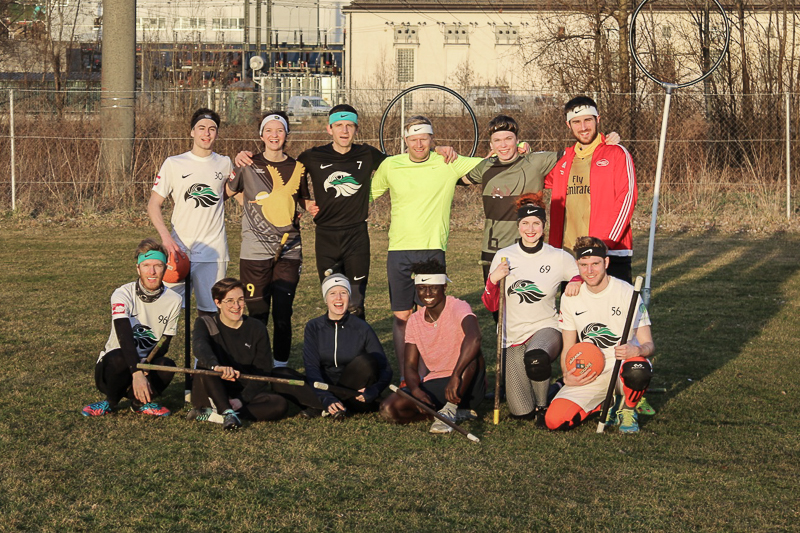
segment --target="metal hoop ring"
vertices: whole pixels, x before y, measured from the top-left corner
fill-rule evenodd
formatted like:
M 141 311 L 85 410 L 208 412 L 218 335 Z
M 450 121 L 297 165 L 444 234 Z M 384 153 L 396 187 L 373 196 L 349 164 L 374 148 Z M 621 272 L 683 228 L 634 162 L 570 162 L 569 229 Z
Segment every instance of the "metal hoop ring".
M 730 21 L 724 9 L 719 0 L 712 0 L 721 14 L 725 22 L 726 35 L 724 47 L 719 57 L 706 73 L 695 79 L 686 83 L 676 84 L 662 81 L 653 76 L 645 67 L 640 60 L 636 52 L 634 40 L 636 33 L 636 20 L 639 13 L 642 9 L 650 0 L 643 0 L 633 13 L 631 24 L 631 30 L 629 34 L 629 49 L 636 65 L 647 77 L 656 83 L 664 87 L 675 88 L 681 88 L 693 85 L 705 79 L 713 73 L 721 64 L 726 55 L 730 41 Z
M 473 147 L 469 156 L 472 157 L 477 151 L 479 139 L 479 132 L 478 123 L 474 112 L 466 100 L 459 94 L 455 91 L 445 86 L 434 84 L 421 84 L 406 89 L 399 93 L 388 105 L 382 117 L 379 130 L 379 139 L 381 151 L 386 153 L 384 142 L 384 130 L 385 122 L 393 105 L 406 95 L 416 90 L 423 89 L 436 89 L 444 91 L 452 95 L 456 98 L 464 105 L 472 120 L 473 124 Z

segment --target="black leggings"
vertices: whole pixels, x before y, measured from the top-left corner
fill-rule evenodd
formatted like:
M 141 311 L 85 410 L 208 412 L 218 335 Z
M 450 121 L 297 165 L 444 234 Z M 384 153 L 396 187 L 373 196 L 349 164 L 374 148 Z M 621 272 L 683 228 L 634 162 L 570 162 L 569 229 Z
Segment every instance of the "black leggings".
M 324 278 L 326 270 L 331 269 L 348 277 L 351 284 L 350 312 L 365 320 L 364 300 L 369 276 L 370 264 L 370 240 L 366 222 L 362 222 L 356 225 L 339 228 L 327 228 L 316 226 L 315 248 L 318 274 L 321 282 Z
M 299 279 L 302 262 L 298 260 L 281 258 L 275 263 L 273 259 L 263 260 L 240 259 L 240 271 L 241 279 L 246 288 L 245 295 L 249 316 L 258 319 L 266 326 L 271 310 L 273 321 L 273 356 L 276 361 L 285 362 L 289 360 L 292 340 L 292 326 L 293 302 Z
M 97 388 L 106 395 L 107 400 L 112 408 L 116 407 L 120 400 L 126 397 L 134 403 L 139 403 L 135 398 L 132 387 L 132 376 L 128 364 L 123 355 L 121 349 L 116 349 L 105 354 L 95 367 L 95 380 Z M 159 396 L 166 388 L 173 378 L 174 373 L 161 371 L 151 371 L 146 375 L 155 396 Z M 153 360 L 151 364 L 176 367 L 175 362 L 166 357 L 160 357 Z
M 360 354 L 345 366 L 338 381 L 330 380 L 331 384 L 351 389 L 355 391 L 372 385 L 377 382 L 379 374 L 378 364 L 374 357 L 368 354 Z M 324 409 L 324 406 L 314 391 L 313 384 L 306 383 L 303 387 L 275 384 L 273 389 L 294 403 L 300 406 Z M 340 393 L 336 395 L 349 411 L 358 413 L 374 411 L 378 406 L 377 400 L 369 403 L 361 402 L 354 398 L 361 393 Z M 295 379 L 305 379 L 305 376 L 294 370 L 287 368 L 278 368 L 273 371 L 273 375 Z
M 230 398 L 239 398 L 243 405 L 239 412 L 242 418 L 257 421 L 267 421 L 281 419 L 289 408 L 285 399 L 277 394 L 271 394 L 265 391 L 258 393 L 247 403 L 238 396 L 241 386 L 236 382 L 225 381 L 216 376 L 199 375 L 193 380 L 192 397 L 192 405 L 197 408 L 207 408 L 212 407 L 212 401 L 219 415 L 231 407 Z

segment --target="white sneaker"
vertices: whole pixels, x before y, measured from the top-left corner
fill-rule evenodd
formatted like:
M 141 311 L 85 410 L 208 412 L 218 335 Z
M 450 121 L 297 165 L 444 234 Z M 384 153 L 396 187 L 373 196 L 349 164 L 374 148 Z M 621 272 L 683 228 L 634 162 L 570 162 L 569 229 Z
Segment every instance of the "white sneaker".
M 437 418 L 433 423 L 429 431 L 430 433 L 439 434 L 451 433 L 454 429 Z M 455 423 L 456 418 L 456 414 L 458 410 L 454 405 L 448 402 L 438 413 L 452 422 Z

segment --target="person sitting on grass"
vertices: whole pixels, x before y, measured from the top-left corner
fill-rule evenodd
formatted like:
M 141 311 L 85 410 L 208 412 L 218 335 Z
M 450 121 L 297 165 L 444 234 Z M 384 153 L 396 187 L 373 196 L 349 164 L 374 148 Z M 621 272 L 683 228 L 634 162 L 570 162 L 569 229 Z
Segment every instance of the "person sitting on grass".
M 95 365 L 95 382 L 98 389 L 106 395 L 106 399 L 86 406 L 81 410 L 84 416 L 102 416 L 116 409 L 121 399 L 126 397 L 131 400 L 131 409 L 136 413 L 155 416 L 168 416 L 171 411 L 152 400 L 166 389 L 173 376 L 171 372 L 144 372 L 137 369 L 137 364 L 146 360 L 158 365 L 175 366 L 174 362 L 166 356 L 172 338 L 176 333 L 183 297 L 163 285 L 162 280 L 166 268 L 167 256 L 166 248 L 153 239 L 148 238 L 139 243 L 136 253 L 138 279 L 116 289 L 112 294 L 110 302 L 111 306 L 112 328 L 110 336 Z M 158 343 L 163 338 L 163 344 L 153 353 Z
M 545 423 L 550 430 L 570 429 L 585 420 L 590 414 L 601 410 L 611 380 L 618 376 L 612 376 L 615 360 L 622 360 L 617 389 L 618 394 L 605 422 L 607 426 L 618 424 L 621 433 L 637 433 L 639 429 L 635 408 L 648 386 L 652 377 L 652 365 L 649 359 L 653 355 L 655 348 L 650 329 L 649 315 L 640 297 L 637 299 L 630 340 L 625 344 L 619 345 L 627 317 L 627 312 L 634 290 L 630 284 L 608 274 L 608 248 L 601 239 L 594 237 L 579 237 L 575 243 L 574 250 L 578 258 L 578 269 L 583 282 L 577 295 L 563 298 L 561 302 L 559 325 L 563 342 L 561 363 L 564 385 L 557 393 L 545 415 Z M 601 374 L 591 370 L 578 377 L 567 371 L 566 359 L 570 348 L 579 342 L 593 342 L 604 353 L 605 365 Z
M 445 294 L 449 280 L 441 263 L 435 259 L 422 263 L 417 263 L 412 266 L 416 291 L 423 306 L 409 317 L 405 337 L 405 375 L 408 392 L 421 401 L 438 410 L 440 414 L 454 422 L 458 420 L 476 418 L 474 411 L 485 396 L 485 364 L 481 349 L 481 334 L 477 318 L 467 302 Z M 394 392 L 381 404 L 381 415 L 390 422 L 405 423 L 429 419 L 430 415 L 421 410 L 412 401 Z M 449 433 L 453 428 L 436 419 L 430 429 L 430 433 Z M 420 360 L 429 371 L 423 379 L 420 375 Z
M 307 380 L 311 383 L 320 382 L 358 391 L 358 394 L 349 394 L 345 391 L 331 391 L 314 389 L 321 405 L 334 418 L 344 417 L 349 412 L 362 413 L 379 409 L 376 400 L 392 379 L 392 371 L 377 335 L 365 321 L 349 311 L 351 288 L 348 278 L 341 274 L 333 274 L 323 280 L 321 288 L 328 309 L 327 313 L 308 322 L 305 328 L 303 356 Z M 305 412 L 308 417 L 318 415 L 323 412 L 313 406 Z
M 288 407 L 285 399 L 279 395 L 268 393 L 268 383 L 257 381 L 237 381 L 241 374 L 260 375 L 269 375 L 272 368 L 272 356 L 266 330 L 261 321 L 243 315 L 245 305 L 244 294 L 245 286 L 239 279 L 225 278 L 212 285 L 211 293 L 219 312 L 210 317 L 197 317 L 192 334 L 193 352 L 198 361 L 198 367 L 221 372 L 222 376 L 199 375 L 193 380 L 192 401 L 194 407 L 187 416 L 188 420 L 207 421 L 221 423 L 224 430 L 234 430 L 242 426 L 239 416 L 254 421 L 277 420 L 285 415 Z

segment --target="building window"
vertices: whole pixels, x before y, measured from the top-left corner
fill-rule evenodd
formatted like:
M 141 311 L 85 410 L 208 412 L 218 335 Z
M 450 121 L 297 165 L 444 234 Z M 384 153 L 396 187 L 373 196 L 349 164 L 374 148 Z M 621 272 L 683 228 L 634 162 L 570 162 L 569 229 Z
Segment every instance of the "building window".
M 466 27 L 454 24 L 444 25 L 444 38 L 445 44 L 469 44 L 469 38 L 468 28 Z
M 175 23 L 174 30 L 206 30 L 206 18 L 186 17 L 178 17 L 175 19 Z
M 212 18 L 212 30 L 241 30 L 244 26 L 244 18 Z
M 397 79 L 398 83 L 410 83 L 414 81 L 414 49 L 402 48 L 397 48 L 396 53 Z
M 136 29 L 157 29 L 159 30 L 166 29 L 166 18 L 142 17 L 136 17 Z
M 519 39 L 519 26 L 514 26 L 505 25 L 501 26 L 497 26 L 495 29 L 496 44 L 517 44 Z
M 662 25 L 662 37 L 666 39 L 670 39 L 672 35 L 671 28 L 671 26 L 664 25 L 663 27 Z
M 394 26 L 394 40 L 395 44 L 419 44 L 418 27 L 419 26 L 403 24 L 405 25 L 398 25 Z

